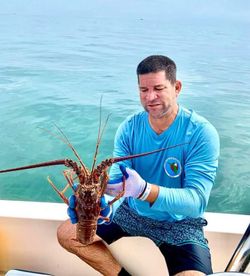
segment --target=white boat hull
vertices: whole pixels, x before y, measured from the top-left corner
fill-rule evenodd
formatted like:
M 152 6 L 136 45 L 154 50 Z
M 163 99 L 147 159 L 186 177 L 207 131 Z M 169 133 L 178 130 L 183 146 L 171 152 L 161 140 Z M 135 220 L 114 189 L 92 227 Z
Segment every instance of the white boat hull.
M 4 275 L 6 271 L 17 268 L 27 270 L 45 272 L 53 275 L 68 276 L 86 275 L 90 276 L 101 275 L 75 256 L 67 252 L 58 244 L 56 236 L 57 228 L 62 221 L 67 219 L 65 204 L 10 201 L 0 201 L 0 275 Z M 209 241 L 212 256 L 213 268 L 215 272 L 220 272 L 224 270 L 250 221 L 250 216 L 242 215 L 234 215 L 211 213 L 205 213 L 209 224 L 205 229 L 206 236 Z M 156 275 L 166 275 L 166 268 L 164 260 L 159 250 L 150 240 L 143 238 L 124 238 L 111 245 L 112 252 L 133 275 L 141 275 L 145 276 Z

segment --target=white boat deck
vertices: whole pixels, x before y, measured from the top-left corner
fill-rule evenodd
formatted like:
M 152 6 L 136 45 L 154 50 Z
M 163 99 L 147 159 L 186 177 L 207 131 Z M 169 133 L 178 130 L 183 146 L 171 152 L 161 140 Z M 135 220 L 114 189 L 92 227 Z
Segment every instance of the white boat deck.
M 67 219 L 66 211 L 67 205 L 59 203 L 51 203 L 10 201 L 0 200 L 0 270 L 2 274 L 8 270 L 16 268 L 50 273 L 54 275 L 65 276 L 76 276 L 85 275 L 90 276 L 101 275 L 94 270 L 75 256 L 62 249 L 57 241 L 56 232 L 58 225 L 63 221 Z M 250 221 L 250 216 L 246 215 L 237 215 L 213 213 L 206 213 L 206 218 L 208 221 L 208 225 L 205 229 L 205 233 L 210 245 L 214 271 L 219 272 L 224 270 L 237 245 L 246 229 Z M 124 238 L 111 245 L 113 253 L 128 270 L 134 275 L 139 275 L 147 276 L 156 275 L 161 276 L 166 275 L 166 268 L 164 260 L 156 246 L 149 240 L 145 238 Z

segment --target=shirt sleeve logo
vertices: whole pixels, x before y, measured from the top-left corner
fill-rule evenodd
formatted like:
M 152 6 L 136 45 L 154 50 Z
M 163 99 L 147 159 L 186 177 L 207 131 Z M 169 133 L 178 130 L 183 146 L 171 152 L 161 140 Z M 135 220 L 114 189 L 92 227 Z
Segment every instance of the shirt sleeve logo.
M 166 159 L 164 163 L 164 169 L 167 175 L 172 178 L 175 178 L 180 176 L 182 171 L 182 167 L 180 162 L 177 158 L 173 157 L 170 157 Z

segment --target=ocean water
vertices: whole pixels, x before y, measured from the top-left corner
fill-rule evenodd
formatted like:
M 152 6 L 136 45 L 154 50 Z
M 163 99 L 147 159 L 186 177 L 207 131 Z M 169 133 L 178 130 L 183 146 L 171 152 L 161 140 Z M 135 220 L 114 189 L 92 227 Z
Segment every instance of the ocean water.
M 140 110 L 135 71 L 139 61 L 151 54 L 165 54 L 177 61 L 178 77 L 183 83 L 183 89 L 179 100 L 181 104 L 194 109 L 211 121 L 218 130 L 221 140 L 221 156 L 217 179 L 211 194 L 208 211 L 228 213 L 250 214 L 250 169 L 249 165 L 250 145 L 250 2 L 246 0 L 210 1 L 174 1 L 162 0 L 150 1 L 142 0 L 125 2 L 112 0 L 104 1 L 98 0 L 88 1 L 11 0 L 0 2 L 0 146 L 0 168 L 2 169 L 69 157 L 74 158 L 70 149 L 57 138 L 48 134 L 47 130 L 56 132 L 55 123 L 63 130 L 79 153 L 87 166 L 91 166 L 94 153 L 99 122 L 100 100 L 102 95 L 102 120 L 112 113 L 101 143 L 98 162 L 112 155 L 113 139 L 118 125 L 129 115 Z M 61 202 L 47 182 L 46 178 L 49 174 L 55 183 L 61 188 L 65 182 L 62 175 L 63 167 L 51 167 L 0 175 L 0 199 Z

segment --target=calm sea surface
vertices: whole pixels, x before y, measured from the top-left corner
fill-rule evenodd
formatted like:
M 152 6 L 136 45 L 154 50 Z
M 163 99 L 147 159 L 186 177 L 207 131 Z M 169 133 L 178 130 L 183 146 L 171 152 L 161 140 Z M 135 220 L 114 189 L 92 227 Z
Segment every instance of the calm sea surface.
M 93 158 L 99 121 L 99 100 L 103 94 L 103 120 L 110 112 L 112 114 L 100 147 L 99 161 L 112 155 L 113 138 L 118 125 L 129 115 L 140 110 L 135 71 L 138 62 L 148 55 L 155 54 L 162 54 L 170 56 L 176 61 L 178 68 L 178 78 L 183 81 L 183 88 L 179 103 L 194 109 L 213 123 L 219 132 L 221 140 L 221 154 L 218 175 L 209 203 L 208 210 L 218 212 L 250 214 L 250 16 L 250 2 L 246 0 L 210 1 L 163 1 L 132 0 L 122 1 L 69 1 L 31 0 L 13 1 L 0 1 L 0 165 L 1 169 L 68 157 L 73 158 L 71 151 L 67 146 L 43 130 L 55 131 L 54 123 L 61 127 L 80 154 L 85 163 L 90 166 Z M 47 182 L 46 178 L 49 174 L 54 182 L 60 186 L 65 182 L 62 176 L 63 167 L 37 169 L 0 175 L 0 199 L 61 202 Z

